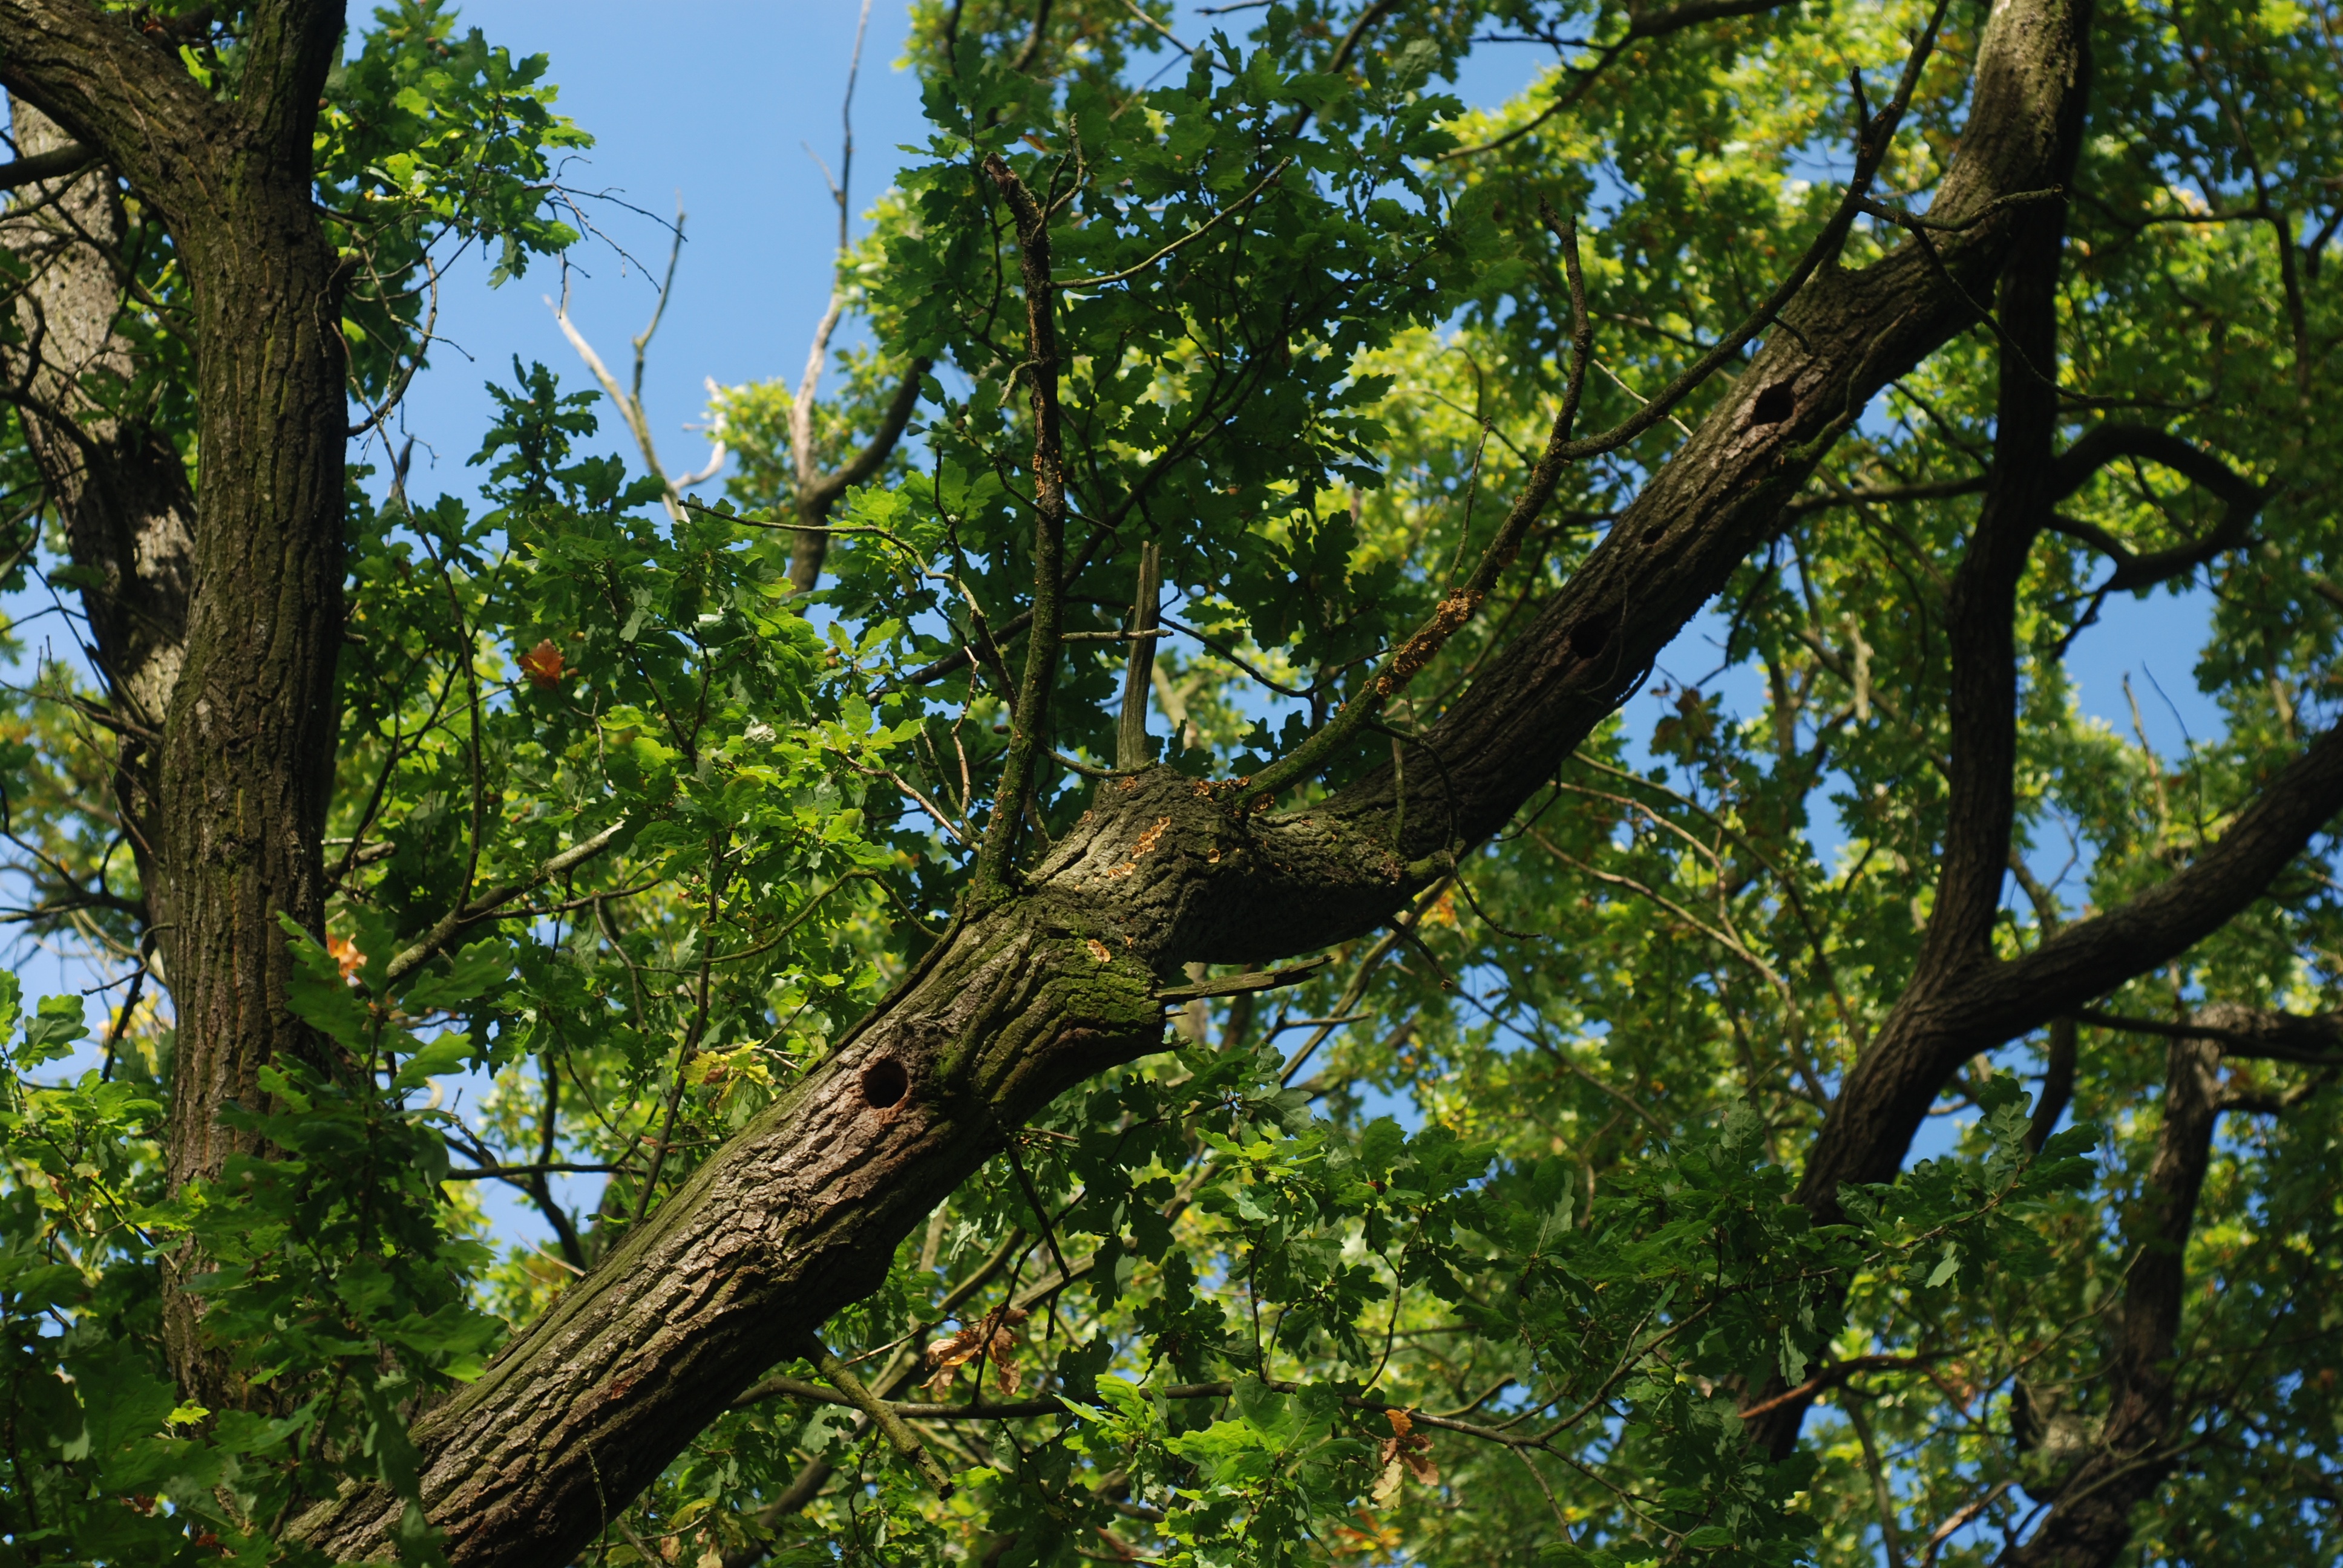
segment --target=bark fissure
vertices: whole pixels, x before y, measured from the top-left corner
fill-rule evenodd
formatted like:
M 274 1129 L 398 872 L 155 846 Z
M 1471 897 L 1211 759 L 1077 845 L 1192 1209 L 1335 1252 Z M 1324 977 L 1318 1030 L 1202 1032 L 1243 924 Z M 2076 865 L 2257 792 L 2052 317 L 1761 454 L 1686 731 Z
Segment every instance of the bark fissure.
M 136 405 L 136 349 L 118 328 L 122 299 L 117 273 L 130 229 L 112 170 L 85 166 L 25 191 L 0 224 L 0 245 L 22 271 L 14 302 L 17 341 L 0 349 L 0 385 L 19 410 L 27 447 L 64 529 L 72 563 L 87 574 L 80 593 L 98 668 L 123 726 L 114 789 L 144 889 L 154 886 L 155 735 L 160 733 L 184 658 L 188 601 L 194 576 L 194 498 L 181 456 Z M 12 101 L 13 136 L 27 162 L 82 147 L 29 102 Z
M 2329 734 L 2279 776 L 2192 865 L 2123 909 L 2063 928 L 2020 960 L 1996 961 L 1986 942 L 2010 843 L 2011 601 L 2028 547 L 2056 498 L 2044 254 L 2056 278 L 2056 210 L 2032 197 L 2066 179 L 2086 97 L 2087 0 L 2002 0 L 1981 39 L 1963 146 L 1930 210 L 1931 231 L 1860 271 L 1824 264 L 1800 289 L 1727 395 L 1631 504 L 1585 564 L 1419 739 L 1404 785 L 1389 767 L 1312 809 L 1276 813 L 1262 790 L 1197 783 L 1161 768 L 1105 784 L 1086 819 L 1035 866 L 1017 864 L 1025 775 L 1012 766 L 975 887 L 949 931 L 890 999 L 655 1211 L 488 1368 L 418 1424 L 425 1501 L 457 1564 L 564 1563 L 789 1345 L 880 1283 L 900 1241 L 1052 1096 L 1162 1044 L 1164 1004 L 1192 965 L 1302 955 L 1373 930 L 1529 800 L 1743 560 L 1778 535 L 1813 467 L 1878 390 L 1975 322 L 2015 246 L 2026 259 L 2002 285 L 2004 434 L 1977 536 L 1955 589 L 1955 833 L 1919 976 L 1849 1079 L 1809 1162 L 1805 1196 L 1828 1213 L 1841 1181 L 1888 1179 L 1946 1072 L 1970 1054 L 2073 1010 L 2191 943 L 2253 899 L 2343 803 L 2343 739 Z M 308 199 L 313 104 L 342 26 L 339 6 L 280 0 L 255 7 L 237 99 L 216 99 L 126 21 L 65 0 L 0 0 L 0 84 L 121 172 L 170 226 L 194 288 L 205 483 L 192 526 L 181 668 L 160 714 L 153 889 L 181 1017 L 168 1164 L 174 1182 L 215 1172 L 237 1141 L 217 1121 L 225 1101 L 256 1100 L 259 1067 L 308 1043 L 284 1010 L 283 911 L 316 930 L 327 895 L 319 847 L 333 744 L 332 678 L 340 629 L 343 387 L 333 259 Z M 1015 739 L 1028 766 L 1040 755 L 1057 656 L 1063 521 L 1045 222 L 1003 166 L 992 176 L 1019 218 L 1036 429 L 1037 584 Z M 345 1558 L 379 1554 L 402 1511 L 382 1490 L 355 1486 L 301 1522 L 305 1539 Z M 218 1400 L 191 1308 L 174 1292 L 166 1337 L 188 1393 Z M 916 402 L 916 365 L 869 449 L 840 474 L 875 472 Z M 2140 449 L 2219 494 L 2220 476 Z

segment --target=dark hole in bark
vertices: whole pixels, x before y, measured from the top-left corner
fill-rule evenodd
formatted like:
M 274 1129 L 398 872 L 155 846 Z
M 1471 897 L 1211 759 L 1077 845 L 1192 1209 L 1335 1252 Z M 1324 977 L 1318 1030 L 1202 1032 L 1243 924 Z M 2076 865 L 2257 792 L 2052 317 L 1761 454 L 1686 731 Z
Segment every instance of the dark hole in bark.
M 1592 658 L 1602 649 L 1607 638 L 1607 628 L 1598 621 L 1590 619 L 1574 628 L 1568 635 L 1569 644 L 1574 652 L 1583 658 Z
M 908 1092 L 909 1080 L 905 1068 L 893 1058 L 880 1058 L 865 1068 L 860 1076 L 860 1087 L 867 1102 L 872 1107 L 883 1109 L 900 1102 Z
M 1654 523 L 1646 527 L 1641 537 L 1641 542 L 1645 546 L 1654 545 L 1664 536 L 1665 525 L 1662 523 Z
M 1789 383 L 1776 383 L 1763 389 L 1755 403 L 1751 417 L 1752 425 L 1768 425 L 1787 420 L 1795 410 L 1795 395 Z

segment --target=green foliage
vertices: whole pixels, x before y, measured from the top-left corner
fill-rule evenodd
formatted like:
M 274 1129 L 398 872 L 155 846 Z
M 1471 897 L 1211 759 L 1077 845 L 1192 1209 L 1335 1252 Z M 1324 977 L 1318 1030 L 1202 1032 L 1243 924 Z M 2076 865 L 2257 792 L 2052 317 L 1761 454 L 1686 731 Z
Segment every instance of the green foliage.
M 556 95 L 544 55 L 517 60 L 473 29 L 458 35 L 448 0 L 402 0 L 377 10 L 357 54 L 337 64 L 329 77 L 313 155 L 320 199 L 337 217 L 331 230 L 357 280 L 346 301 L 343 328 L 357 385 L 371 401 L 402 390 L 399 361 L 421 359 L 437 307 L 437 271 L 448 263 L 443 241 L 493 248 L 492 286 L 524 272 L 530 256 L 558 253 L 577 241 L 578 231 L 556 215 L 559 157 L 591 145 L 591 137 L 550 108 Z
M 461 1037 L 422 1043 L 353 1000 L 329 954 L 298 939 L 296 1008 L 356 1059 L 397 1063 L 383 1086 L 330 1079 L 303 1065 L 263 1070 L 273 1108 L 236 1116 L 272 1152 L 233 1158 L 221 1180 L 162 1194 L 157 1156 L 164 1108 L 151 1085 L 112 1079 L 113 1061 L 54 1084 L 35 1076 L 66 1057 L 86 1032 L 73 998 L 52 998 L 20 1020 L 15 979 L 0 975 L 0 1034 L 9 1056 L 4 1111 L 7 1247 L 0 1256 L 0 1327 L 9 1362 L 6 1407 L 15 1483 L 0 1500 L 8 1561 L 315 1562 L 316 1553 L 287 1553 L 277 1533 L 297 1499 L 324 1495 L 347 1476 L 380 1481 L 411 1501 L 398 1540 L 402 1563 L 442 1561 L 416 1498 L 415 1454 L 406 1431 L 423 1396 L 477 1372 L 505 1325 L 472 1306 L 467 1282 L 486 1260 L 482 1247 L 448 1232 L 435 1183 L 448 1167 L 435 1113 L 407 1109 L 405 1100 L 462 1049 Z M 216 1412 L 182 1400 L 156 1354 L 155 1265 L 193 1245 L 209 1266 L 197 1285 L 206 1331 L 251 1404 Z
M 1505 1 L 1380 11 L 1338 62 L 1365 8 L 1294 0 L 1220 18 L 1153 81 L 1169 6 L 920 3 L 910 54 L 934 133 L 840 265 L 868 347 L 809 413 L 817 467 L 868 442 L 906 366 L 925 359 L 914 432 L 834 513 L 829 575 L 810 597 L 786 581 L 798 469 L 789 382 L 751 383 L 712 411 L 739 459 L 724 504 L 666 507 L 658 478 L 588 452 L 595 396 L 538 365 L 497 386 L 476 496 L 352 501 L 327 923 L 294 941 L 293 1000 L 318 1059 L 277 1064 L 240 1124 L 266 1147 L 211 1186 L 166 1193 L 158 1144 L 174 1041 L 155 1010 L 127 1001 L 94 1044 L 53 998 L 18 1025 L 0 1178 L 0 1324 L 16 1471 L 0 1471 L 0 1561 L 300 1560 L 281 1536 L 299 1503 L 371 1477 L 411 1495 L 406 1430 L 431 1396 L 544 1311 L 908 972 L 958 901 L 996 803 L 1013 673 L 1034 605 L 1032 367 L 1013 234 L 981 161 L 991 154 L 1050 205 L 1071 512 L 1061 666 L 1042 779 L 1030 808 L 1038 845 L 1092 803 L 1084 769 L 1112 759 L 1128 614 L 1145 543 L 1160 548 L 1172 628 L 1152 686 L 1166 759 L 1200 778 L 1239 777 L 1328 719 L 1466 570 L 1544 439 L 1568 330 L 1544 201 L 1579 216 L 1600 365 L 1580 427 L 1624 418 L 1761 298 L 1823 223 L 1853 110 L 1847 71 L 1875 100 L 1924 10 L 1912 3 L 1723 17 L 1665 36 L 1645 6 Z M 2036 1521 L 2053 1478 L 2014 1431 L 2026 1396 L 2087 1423 L 2104 1415 L 2121 1297 L 2161 1126 L 2159 1040 L 2085 1028 L 2067 1130 L 2029 1149 L 2049 1040 L 1994 1041 L 1934 1098 L 1926 1157 L 1820 1225 L 1790 1199 L 1807 1148 L 1926 940 L 1946 809 L 1946 603 L 1992 439 L 1997 352 L 1990 331 L 1959 338 L 1896 382 L 1804 491 L 1781 542 L 1747 562 L 1634 706 L 1413 910 L 1407 941 L 1363 937 L 1302 984 L 1190 1005 L 1162 1052 L 1080 1087 L 1046 1110 L 903 1243 L 882 1286 L 823 1327 L 960 1479 L 940 1500 L 852 1411 L 785 1393 L 725 1411 L 598 1548 L 598 1561 L 1276 1563 L 1981 1562 Z M 2154 463 L 2112 467 L 2059 502 L 2018 595 L 2017 813 L 2026 879 L 1994 933 L 2002 957 L 2167 879 L 2222 829 L 2338 708 L 2332 8 L 2102 6 L 2090 134 L 2069 212 L 2060 341 L 2062 447 L 2114 417 L 2152 422 L 2269 488 L 2251 538 L 2174 580 L 2213 608 L 2194 674 L 2224 730 L 2175 753 L 2086 715 L 2067 663 L 2077 639 L 2106 636 L 2107 539 L 2137 555 L 2188 543 L 2215 521 L 2204 492 Z M 2177 1442 L 2186 1449 L 2137 1530 L 2139 1562 L 2334 1560 L 2343 1154 L 2329 1070 L 2237 1060 L 2186 1262 Z M 370 273 L 350 305 L 362 392 L 378 399 L 414 359 L 423 255 L 439 236 L 497 245 L 503 272 L 572 240 L 551 183 L 583 134 L 554 114 L 543 61 L 516 62 L 423 5 L 380 16 L 336 78 L 318 140 L 321 199 Z M 113 754 L 56 675 L 0 719 L 0 784 L 54 932 L 134 953 L 146 933 L 107 802 Z M 2319 853 L 2180 960 L 2101 1000 L 2108 1011 L 2166 1018 L 2208 1000 L 2315 1013 L 2343 1003 L 2331 856 Z M 1483 614 L 1386 713 L 1400 737 L 1423 729 L 1563 581 L 1682 440 L 1674 424 L 1572 470 Z M 247 1411 L 183 1408 L 162 1372 L 158 1270 L 192 1245 L 214 1268 L 206 1329 L 256 1396 Z M 1925 210 L 1956 146 L 1982 7 L 1949 12 L 1885 193 Z M 1517 101 L 1470 111 L 1444 88 L 1492 33 L 1555 42 L 1564 57 Z M 156 408 L 185 431 L 166 266 L 141 305 Z M 543 1220 L 550 1240 L 491 1251 L 473 1191 L 501 1181 Z M 1749 1414 L 1812 1397 L 1801 1449 L 1776 1464 L 1747 1442 Z M 1296 806 L 1393 755 L 1388 734 L 1360 742 Z M 1681 410 L 1688 427 L 1733 388 L 1725 373 Z M 1867 221 L 1844 265 L 1898 241 Z

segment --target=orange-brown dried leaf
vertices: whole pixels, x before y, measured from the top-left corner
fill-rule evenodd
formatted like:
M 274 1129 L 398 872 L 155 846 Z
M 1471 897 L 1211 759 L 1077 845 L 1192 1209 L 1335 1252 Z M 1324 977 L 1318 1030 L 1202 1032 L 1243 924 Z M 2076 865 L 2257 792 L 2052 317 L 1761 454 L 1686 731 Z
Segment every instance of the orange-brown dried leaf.
M 551 689 L 558 686 L 566 672 L 566 662 L 561 649 L 550 639 L 545 639 L 518 658 L 518 663 L 522 671 L 534 686 L 540 689 Z
M 950 1337 L 932 1341 L 926 1349 L 926 1361 L 935 1371 L 926 1385 L 940 1396 L 956 1381 L 957 1369 L 983 1356 L 995 1363 L 1002 1388 L 1012 1392 L 1021 1386 L 1021 1372 L 1014 1361 L 1015 1339 L 1010 1330 L 1029 1319 L 1030 1312 L 1015 1309 L 996 1309 L 994 1312 L 964 1326 Z
M 1439 1478 L 1428 1438 L 1413 1431 L 1413 1420 L 1406 1411 L 1392 1410 L 1385 1412 L 1393 1435 L 1379 1444 L 1379 1457 L 1383 1468 L 1371 1495 L 1379 1505 L 1396 1493 L 1403 1470 L 1426 1485 L 1437 1485 Z

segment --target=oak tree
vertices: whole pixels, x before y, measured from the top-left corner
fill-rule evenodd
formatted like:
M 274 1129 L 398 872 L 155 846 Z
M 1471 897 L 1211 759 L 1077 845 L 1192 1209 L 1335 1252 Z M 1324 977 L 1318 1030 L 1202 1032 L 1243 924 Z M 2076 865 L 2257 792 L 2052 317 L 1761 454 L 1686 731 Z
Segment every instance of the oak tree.
M 16 162 L 1 169 L 11 584 L 49 589 L 85 654 L 13 688 L 2 766 L 22 927 L 120 975 L 96 1035 L 72 996 L 8 1009 L 0 1552 L 15 1562 L 925 1563 L 2317 1561 L 2336 1552 L 2338 975 L 2328 824 L 2343 803 L 2332 489 L 2341 76 L 2328 5 L 1290 0 L 1189 17 L 1161 2 L 920 0 L 910 33 L 931 138 L 857 233 L 837 191 L 837 287 L 799 374 L 717 394 L 729 477 L 663 466 L 640 391 L 570 331 L 585 378 L 514 365 L 468 495 L 417 496 L 390 435 L 453 249 L 494 246 L 499 279 L 579 241 L 546 61 L 518 61 L 419 0 L 356 21 L 325 0 L 215 7 L 0 0 Z M 2068 666 L 2111 603 L 2174 593 L 2209 613 L 2194 674 L 2224 728 L 2175 753 L 2087 716 Z M 1448 87 L 1473 51 L 1527 47 L 1554 62 L 1515 102 L 1469 109 Z M 476 1192 L 518 1191 L 553 1241 L 497 1253 Z M 464 1118 L 431 1085 L 468 1070 L 494 1089 Z

